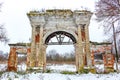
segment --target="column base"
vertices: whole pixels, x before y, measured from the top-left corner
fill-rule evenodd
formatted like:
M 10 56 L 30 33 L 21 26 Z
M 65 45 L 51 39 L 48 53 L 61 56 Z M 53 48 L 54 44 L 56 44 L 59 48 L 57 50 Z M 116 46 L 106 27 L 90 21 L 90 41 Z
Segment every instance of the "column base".
M 114 72 L 114 68 L 112 67 L 105 67 L 104 73 L 107 73 Z
M 13 66 L 8 66 L 7 71 L 12 71 L 17 72 L 17 68 Z

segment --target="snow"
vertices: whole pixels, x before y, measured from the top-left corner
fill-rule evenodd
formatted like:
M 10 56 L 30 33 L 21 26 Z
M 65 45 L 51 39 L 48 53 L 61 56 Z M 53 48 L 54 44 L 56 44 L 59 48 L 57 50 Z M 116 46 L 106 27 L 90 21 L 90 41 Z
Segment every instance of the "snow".
M 7 64 L 0 64 L 0 71 L 6 71 L 7 67 Z
M 98 73 L 103 73 L 104 71 L 104 65 L 102 63 L 101 65 L 97 64 L 96 66 L 95 64 L 95 67 Z
M 94 74 L 90 73 L 86 74 L 61 74 L 60 71 L 66 71 L 64 70 L 68 71 L 72 71 L 75 72 L 76 70 L 75 65 L 65 65 L 67 64 L 59 65 L 49 65 L 51 64 L 47 65 L 47 69 L 53 70 L 55 72 L 47 73 L 36 72 L 28 73 L 24 74 L 24 75 L 19 73 L 11 72 L 5 72 L 1 75 L 0 76 L 0 80 L 94 80 L 92 79 L 97 80 L 120 80 L 120 73 L 116 74 L 118 73 L 101 74 Z M 102 72 L 103 70 L 104 72 L 104 67 L 101 63 L 101 65 L 95 65 L 95 67 L 97 70 Z M 5 70 L 7 65 L 5 64 L 0 64 L 0 71 L 1 71 Z M 22 67 L 21 70 L 22 68 L 24 72 L 25 69 L 24 68 L 26 68 L 25 64 L 21 64 L 25 66 L 21 66 Z M 19 67 L 20 68 L 20 64 Z
M 90 79 L 99 80 L 120 80 L 120 74 L 115 73 L 105 74 L 91 74 L 93 73 L 85 74 L 80 74 L 70 75 L 66 75 L 58 73 L 34 73 L 34 72 L 29 74 L 21 75 L 18 74 L 13 72 L 7 72 L 3 74 L 2 75 L 0 79 L 1 80 L 92 80 Z
M 68 64 L 70 65 L 64 64 L 63 65 L 53 64 L 54 65 L 49 64 L 48 66 L 47 64 L 47 69 L 49 69 L 55 72 L 65 71 L 69 71 L 76 72 L 76 66 L 71 64 L 72 65 Z
M 25 63 L 21 63 L 21 64 L 17 66 L 17 71 L 24 71 L 22 72 L 26 71 L 27 67 Z

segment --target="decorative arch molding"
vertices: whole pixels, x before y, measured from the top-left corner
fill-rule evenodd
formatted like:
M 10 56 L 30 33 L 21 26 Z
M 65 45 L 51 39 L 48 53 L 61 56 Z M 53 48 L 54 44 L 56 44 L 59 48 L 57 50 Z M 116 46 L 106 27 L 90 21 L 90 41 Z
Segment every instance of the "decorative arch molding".
M 64 30 L 60 29 L 62 30 L 58 29 L 60 30 L 52 30 L 48 31 L 46 35 L 44 35 L 43 39 L 43 43 L 45 43 L 48 37 L 49 38 L 51 36 L 53 36 L 51 35 L 57 32 L 63 32 L 68 34 L 72 36 L 70 37 L 74 37 L 72 38 L 74 39 L 70 38 L 75 41 L 76 44 L 77 40 L 77 34 L 74 34 L 76 33 L 71 30 Z

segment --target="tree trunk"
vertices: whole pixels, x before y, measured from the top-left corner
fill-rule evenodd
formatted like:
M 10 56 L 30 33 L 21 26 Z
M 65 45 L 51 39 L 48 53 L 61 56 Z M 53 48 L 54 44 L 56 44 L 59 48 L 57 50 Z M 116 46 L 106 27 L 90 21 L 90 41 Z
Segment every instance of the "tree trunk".
M 116 69 L 117 73 L 119 73 L 118 64 L 118 59 L 119 59 L 117 50 L 116 39 L 116 35 L 115 30 L 114 23 L 112 23 L 113 27 L 113 36 L 115 49 L 116 56 L 115 59 L 116 65 Z

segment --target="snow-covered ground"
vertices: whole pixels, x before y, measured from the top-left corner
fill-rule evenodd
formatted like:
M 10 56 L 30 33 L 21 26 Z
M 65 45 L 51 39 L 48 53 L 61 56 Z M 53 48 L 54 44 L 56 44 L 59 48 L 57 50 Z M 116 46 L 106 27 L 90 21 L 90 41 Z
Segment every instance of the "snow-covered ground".
M 6 71 L 7 67 L 7 64 L 0 64 L 0 72 L 5 71 Z
M 47 64 L 47 69 L 50 70 L 54 71 L 52 72 L 56 72 L 67 71 L 76 72 L 76 66 L 71 64 L 72 65 L 68 64 L 70 65 L 64 64 L 63 65 L 57 64 L 52 64 L 54 65 L 50 64 L 48 66 Z
M 47 69 L 53 70 L 55 72 L 49 73 L 34 72 L 26 74 L 22 75 L 24 74 L 20 74 L 13 72 L 6 72 L 1 75 L 0 76 L 0 80 L 94 80 L 92 79 L 97 80 L 120 80 L 120 72 L 119 74 L 115 73 L 103 74 L 94 74 L 90 73 L 86 74 L 70 74 L 72 75 L 68 74 L 61 74 L 60 71 L 71 71 L 75 72 L 76 70 L 75 65 L 65 65 L 67 64 L 59 65 L 49 65 L 51 64 L 47 65 Z M 104 71 L 104 66 L 102 65 L 96 65 L 95 68 L 96 66 L 97 70 L 102 71 Z M 0 65 L 0 71 L 4 71 L 6 69 L 7 65 L 1 64 Z M 26 66 L 25 68 L 25 64 L 24 66 L 18 66 L 20 69 L 18 70 L 22 70 L 22 69 L 25 70 Z
M 97 80 L 120 80 L 120 74 L 115 73 L 105 74 L 94 74 L 90 73 L 86 74 L 82 74 L 68 75 L 57 73 L 36 73 L 34 72 L 29 74 L 21 75 L 18 74 L 13 72 L 7 72 L 3 74 L 2 75 L 0 78 L 0 80 L 94 80 L 92 79 Z

